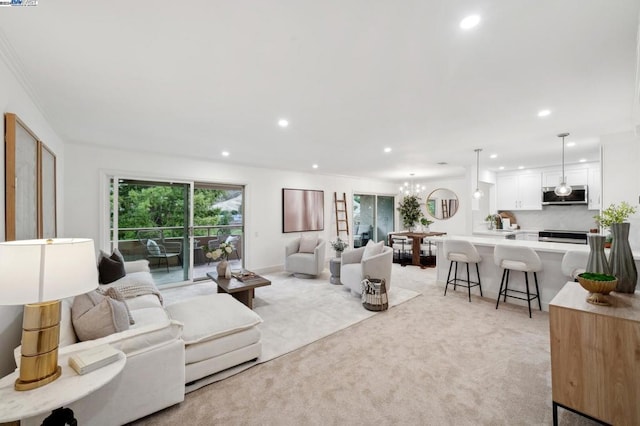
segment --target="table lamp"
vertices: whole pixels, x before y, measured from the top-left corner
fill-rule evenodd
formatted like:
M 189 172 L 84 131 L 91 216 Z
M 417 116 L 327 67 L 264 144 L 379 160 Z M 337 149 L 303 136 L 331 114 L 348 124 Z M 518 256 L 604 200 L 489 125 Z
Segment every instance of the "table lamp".
M 15 390 L 22 391 L 41 387 L 57 379 L 61 373 L 61 368 L 58 364 L 59 328 L 61 309 L 61 299 L 88 292 L 98 287 L 98 277 L 93 239 L 69 238 L 67 239 L 23 240 L 0 243 L 0 305 L 24 305 L 21 357 L 19 376 L 15 383 Z

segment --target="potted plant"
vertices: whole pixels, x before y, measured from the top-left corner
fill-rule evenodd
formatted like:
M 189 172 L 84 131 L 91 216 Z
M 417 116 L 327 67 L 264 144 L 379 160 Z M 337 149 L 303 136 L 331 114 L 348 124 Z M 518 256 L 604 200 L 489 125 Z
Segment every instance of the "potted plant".
M 348 247 L 348 243 L 344 241 L 338 236 L 336 240 L 337 241 L 333 241 L 330 243 L 333 249 L 334 249 L 336 253 L 336 257 L 339 258 L 341 257 L 343 251 Z
M 626 220 L 632 215 L 636 213 L 637 209 L 625 202 L 621 202 L 619 206 L 612 204 L 598 215 L 594 216 L 596 223 L 604 229 L 610 229 L 612 238 L 611 249 L 609 259 L 609 264 L 612 274 L 617 277 L 618 281 L 615 291 L 626 293 L 634 293 L 637 281 L 637 271 L 630 245 L 628 240 L 630 225 Z
M 419 202 L 420 198 L 416 195 L 410 195 L 405 197 L 399 204 L 398 210 L 400 214 L 403 225 L 406 229 L 412 231 L 414 226 L 423 216 L 420 206 Z
M 420 222 L 423 227 L 423 231 L 425 232 L 429 232 L 429 225 L 435 222 L 424 217 L 423 216 L 420 220 Z
M 485 221 L 487 224 L 487 229 L 489 230 L 493 230 L 495 225 L 495 217 L 493 214 L 489 214 L 485 219 Z

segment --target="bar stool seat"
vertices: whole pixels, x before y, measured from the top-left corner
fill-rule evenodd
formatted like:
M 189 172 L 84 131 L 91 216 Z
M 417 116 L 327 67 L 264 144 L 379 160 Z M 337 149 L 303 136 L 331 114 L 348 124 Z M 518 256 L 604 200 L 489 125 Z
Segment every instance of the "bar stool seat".
M 499 267 L 504 269 L 502 276 L 500 288 L 496 303 L 497 310 L 500 301 L 500 297 L 504 296 L 503 302 L 506 302 L 506 298 L 509 297 L 528 301 L 529 316 L 531 319 L 531 301 L 537 298 L 540 311 L 542 311 L 538 285 L 537 272 L 542 271 L 542 263 L 537 253 L 532 249 L 528 247 L 505 245 L 497 244 L 494 250 L 494 263 Z M 510 271 L 524 271 L 526 291 L 517 290 L 508 288 Z M 535 285 L 535 294 L 530 293 L 529 280 L 529 273 L 533 273 Z M 526 295 L 525 297 L 518 296 L 519 294 Z
M 453 240 L 445 239 L 443 245 L 444 256 L 450 261 L 450 265 L 444 295 L 446 295 L 449 284 L 453 284 L 455 292 L 457 285 L 466 287 L 468 291 L 468 299 L 471 303 L 471 287 L 479 286 L 480 294 L 482 297 L 482 291 L 478 263 L 482 260 L 476 248 L 470 242 L 461 240 Z M 459 261 L 466 264 L 466 280 L 459 278 L 457 273 Z M 470 281 L 469 263 L 475 263 L 476 269 L 477 281 Z M 453 279 L 450 279 L 452 268 L 455 262 L 455 270 Z
M 588 261 L 589 253 L 588 251 L 576 251 L 570 250 L 565 253 L 562 260 L 561 265 L 561 269 L 564 275 L 574 280 L 577 280 L 577 276 L 582 273 L 586 271 L 586 266 Z

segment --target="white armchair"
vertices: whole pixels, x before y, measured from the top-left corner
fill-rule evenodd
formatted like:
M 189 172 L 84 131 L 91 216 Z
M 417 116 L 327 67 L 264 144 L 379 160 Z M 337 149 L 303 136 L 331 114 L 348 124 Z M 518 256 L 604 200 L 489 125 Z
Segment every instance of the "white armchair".
M 382 252 L 368 257 L 364 257 L 367 246 L 343 252 L 341 259 L 341 267 L 340 280 L 345 287 L 349 288 L 352 294 L 357 296 L 361 295 L 361 282 L 367 276 L 378 279 L 384 279 L 387 291 L 389 291 L 393 256 L 393 248 L 386 246 L 382 246 Z
M 303 247 L 309 243 L 310 239 L 306 238 L 299 238 L 287 244 L 285 248 L 285 271 L 289 272 L 301 277 L 314 277 L 320 274 L 325 269 L 326 241 L 318 237 L 314 247 Z M 302 241 L 304 239 L 307 241 Z

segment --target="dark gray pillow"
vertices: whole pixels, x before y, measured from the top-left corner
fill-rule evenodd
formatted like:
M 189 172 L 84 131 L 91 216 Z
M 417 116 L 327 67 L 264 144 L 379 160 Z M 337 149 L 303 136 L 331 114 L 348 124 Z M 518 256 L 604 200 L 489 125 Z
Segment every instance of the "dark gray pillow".
M 126 270 L 125 272 L 124 262 L 117 260 L 115 260 L 111 257 L 102 257 L 98 265 L 99 279 L 100 284 L 108 284 L 126 276 Z

